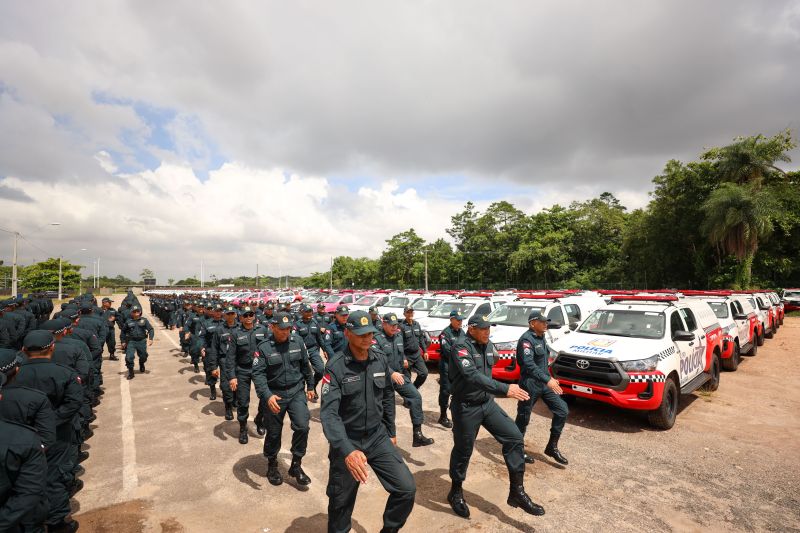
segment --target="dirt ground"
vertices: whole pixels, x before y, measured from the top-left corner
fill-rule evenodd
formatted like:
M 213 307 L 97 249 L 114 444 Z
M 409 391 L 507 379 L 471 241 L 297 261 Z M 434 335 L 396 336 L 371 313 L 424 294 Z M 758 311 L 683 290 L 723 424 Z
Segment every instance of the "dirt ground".
M 467 522 L 453 514 L 446 502 L 451 432 L 437 425 L 437 377 L 434 369 L 422 389 L 427 421 L 424 431 L 437 442 L 426 448 L 411 448 L 411 426 L 407 411 L 398 406 L 398 444 L 417 482 L 416 504 L 405 530 L 472 531 L 800 531 L 800 371 L 800 318 L 787 318 L 784 327 L 751 358 L 745 357 L 737 372 L 723 374 L 718 392 L 684 396 L 675 428 L 664 432 L 650 429 L 643 415 L 583 400 L 573 405 L 560 447 L 571 463 L 563 468 L 542 454 L 549 432 L 549 412 L 538 404 L 525 443 L 538 461 L 526 469 L 526 488 L 534 500 L 547 508 L 545 517 L 532 517 L 505 504 L 508 478 L 499 446 L 485 430 L 480 433 L 464 490 L 473 515 Z M 313 403 L 309 451 L 303 466 L 313 481 L 307 489 L 287 482 L 277 488 L 267 483 L 263 443 L 251 427 L 251 440 L 245 447 L 237 443 L 238 423 L 225 421 L 222 400 L 208 402 L 209 390 L 177 348 L 177 333 L 163 328 L 153 319 L 157 331 L 146 374 L 127 382 L 123 362 L 104 361 L 105 395 L 98 411 L 94 437 L 87 443 L 85 486 L 74 501 L 74 517 L 81 522 L 81 531 L 114 533 L 234 531 L 244 533 L 325 531 L 326 523 L 327 446 L 319 422 L 319 405 Z M 354 515 L 354 531 L 378 532 L 386 494 L 374 476 L 360 489 Z M 291 431 L 287 420 L 283 436 L 282 473 L 288 469 Z M 516 403 L 505 399 L 499 403 L 514 417 Z

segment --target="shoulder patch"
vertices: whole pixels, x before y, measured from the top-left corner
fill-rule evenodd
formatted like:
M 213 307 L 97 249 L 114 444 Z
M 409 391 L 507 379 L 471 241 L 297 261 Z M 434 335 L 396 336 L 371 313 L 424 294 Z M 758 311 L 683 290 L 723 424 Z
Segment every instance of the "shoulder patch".
M 466 349 L 462 349 L 458 351 L 458 356 L 461 357 L 467 357 L 468 355 L 468 350 Z

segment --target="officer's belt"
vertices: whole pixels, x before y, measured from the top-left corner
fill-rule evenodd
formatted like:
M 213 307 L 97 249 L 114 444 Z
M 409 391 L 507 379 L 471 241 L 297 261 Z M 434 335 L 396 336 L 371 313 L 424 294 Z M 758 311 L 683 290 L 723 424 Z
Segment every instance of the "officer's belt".
M 302 390 L 303 380 L 301 380 L 291 387 L 287 389 L 278 389 L 269 387 L 271 392 L 279 396 L 284 397 L 292 396 Z
M 453 401 L 469 407 L 481 406 L 491 401 L 491 397 L 487 398 L 483 400 L 457 400 L 454 396 Z
M 138 338 L 130 337 L 129 340 L 138 341 L 144 340 L 147 339 L 147 336 L 146 336 Z

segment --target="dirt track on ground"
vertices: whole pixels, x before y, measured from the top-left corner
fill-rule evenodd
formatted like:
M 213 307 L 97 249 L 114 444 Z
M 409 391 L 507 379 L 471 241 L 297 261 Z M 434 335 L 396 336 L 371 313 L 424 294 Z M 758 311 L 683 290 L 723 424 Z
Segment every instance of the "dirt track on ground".
M 498 443 L 481 430 L 465 486 L 465 496 L 473 511 L 469 522 L 454 516 L 446 502 L 451 432 L 437 425 L 437 377 L 434 370 L 422 389 L 426 413 L 425 433 L 437 440 L 428 448 L 411 448 L 411 425 L 406 411 L 398 406 L 398 444 L 418 484 L 416 504 L 405 530 L 472 531 L 718 531 L 800 530 L 800 373 L 797 368 L 800 351 L 800 318 L 787 318 L 784 327 L 751 358 L 745 357 L 736 373 L 724 372 L 718 392 L 684 396 L 675 428 L 665 432 L 651 430 L 642 415 L 583 400 L 573 406 L 560 447 L 571 463 L 564 469 L 541 454 L 549 430 L 549 414 L 543 405 L 536 406 L 525 444 L 538 460 L 526 470 L 526 486 L 533 499 L 547 508 L 545 517 L 531 517 L 506 505 L 507 475 Z M 177 332 L 164 329 L 152 318 L 157 331 L 146 373 L 127 383 L 122 362 L 104 361 L 105 395 L 87 447 L 92 455 L 86 462 L 85 487 L 73 503 L 82 531 L 108 533 L 234 531 L 244 533 L 274 531 L 325 531 L 326 522 L 327 445 L 319 425 L 319 404 L 310 405 L 312 416 L 309 452 L 303 466 L 314 482 L 304 491 L 292 482 L 275 488 L 265 480 L 266 466 L 261 439 L 252 431 L 249 445 L 237 444 L 238 422 L 224 420 L 222 401 L 208 402 L 209 390 L 176 348 Z M 386 494 L 374 476 L 359 492 L 354 517 L 354 531 L 379 531 Z M 287 420 L 283 434 L 282 473 L 288 469 L 290 430 Z M 503 399 L 499 403 L 514 417 L 515 402 Z

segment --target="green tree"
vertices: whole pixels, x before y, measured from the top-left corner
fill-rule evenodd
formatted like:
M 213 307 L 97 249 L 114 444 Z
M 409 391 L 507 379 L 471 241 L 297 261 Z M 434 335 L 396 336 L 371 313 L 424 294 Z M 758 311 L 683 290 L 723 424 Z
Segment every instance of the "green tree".
M 705 152 L 702 156 L 703 160 L 714 162 L 717 170 L 723 180 L 741 184 L 749 184 L 758 189 L 765 180 L 776 174 L 785 175 L 784 171 L 775 166 L 775 162 L 791 162 L 788 152 L 797 146 L 791 131 L 787 130 L 768 138 L 760 134 L 749 137 L 739 137 L 730 145 L 719 148 L 713 148 Z
M 170 278 L 166 281 L 168 281 L 168 285 L 170 285 L 170 286 L 174 284 L 175 280 L 174 278 Z
M 141 272 L 140 274 L 140 278 L 142 281 L 147 278 L 154 278 L 155 276 L 154 272 L 150 269 L 149 268 L 144 268 Z
M 425 241 L 416 234 L 415 230 L 412 228 L 404 232 L 395 235 L 386 241 L 387 245 L 379 260 L 379 266 L 382 284 L 391 283 L 403 287 L 407 287 L 417 282 L 419 267 L 423 260 L 422 252 Z
M 745 289 L 750 288 L 753 259 L 758 249 L 759 241 L 767 238 L 773 233 L 773 220 L 776 216 L 777 204 L 769 190 L 760 189 L 759 183 L 753 182 L 744 185 L 733 183 L 724 183 L 714 191 L 703 205 L 706 217 L 701 230 L 708 236 L 709 240 L 719 246 L 726 252 L 735 256 L 738 262 L 736 281 L 738 288 Z
M 59 258 L 50 258 L 44 261 L 21 268 L 19 275 L 22 286 L 33 292 L 48 291 L 58 290 L 59 282 Z M 81 279 L 80 274 L 80 266 L 72 264 L 62 260 L 61 265 L 63 290 L 74 290 L 78 288 Z

